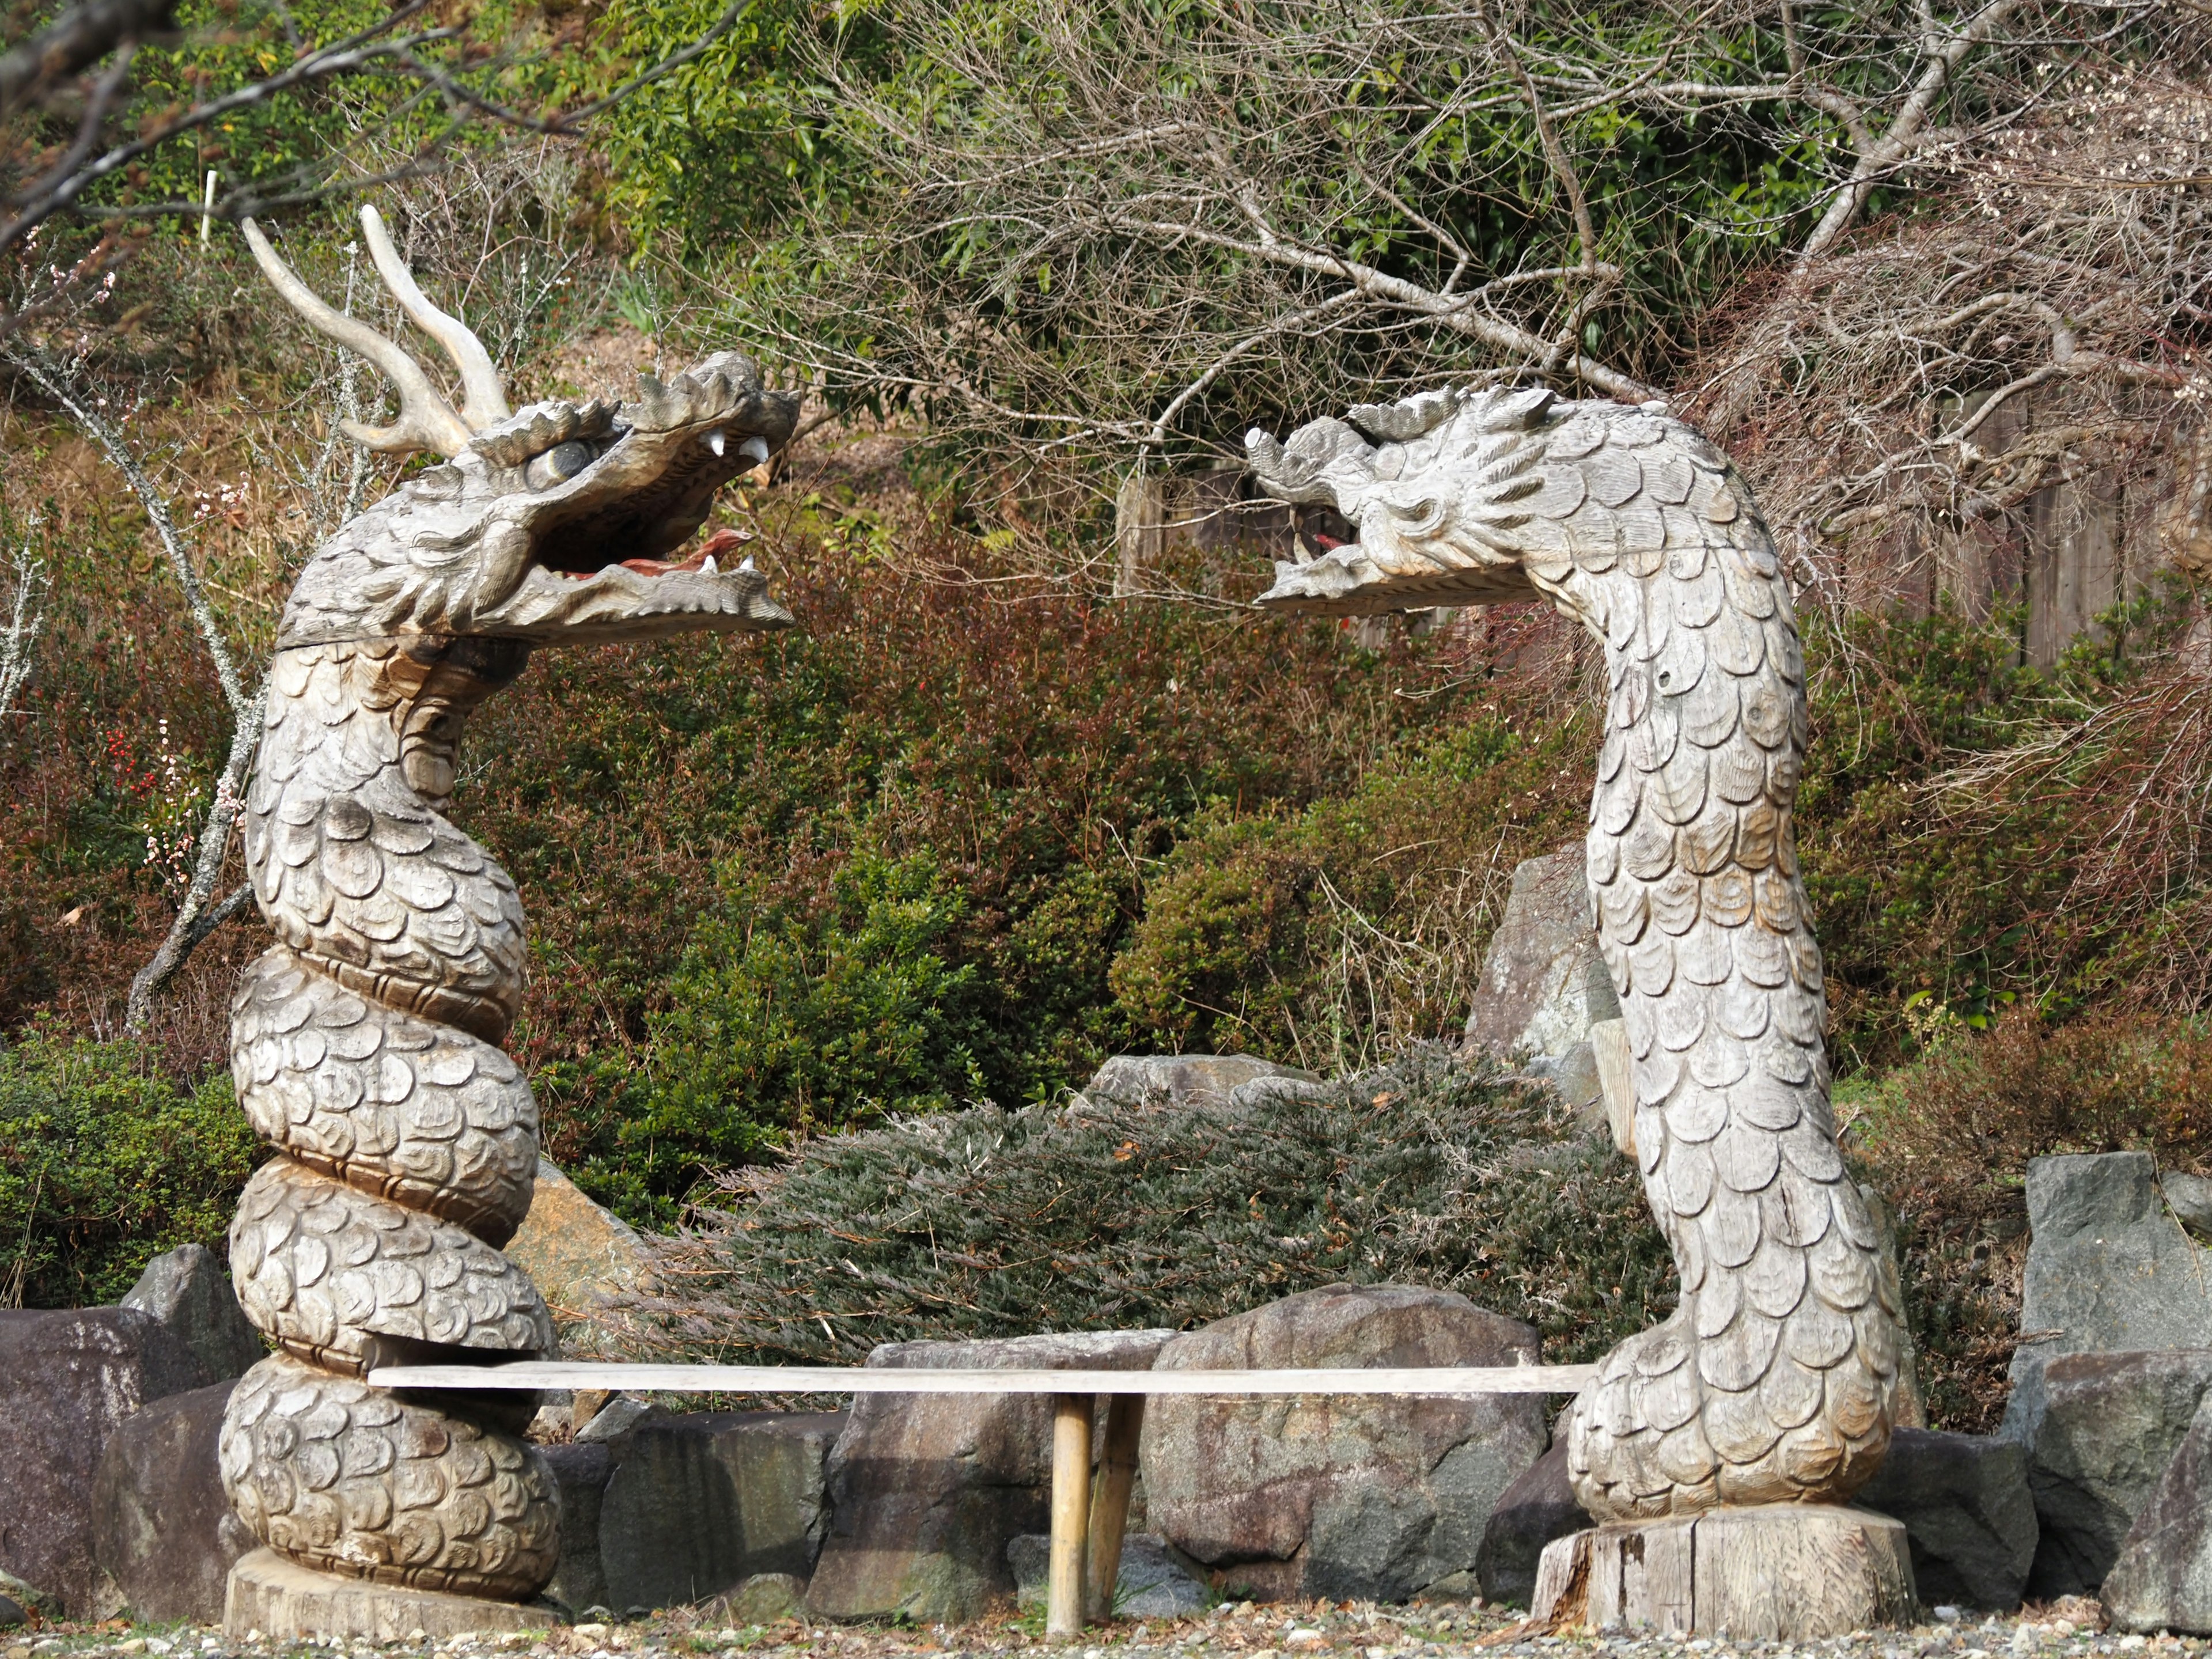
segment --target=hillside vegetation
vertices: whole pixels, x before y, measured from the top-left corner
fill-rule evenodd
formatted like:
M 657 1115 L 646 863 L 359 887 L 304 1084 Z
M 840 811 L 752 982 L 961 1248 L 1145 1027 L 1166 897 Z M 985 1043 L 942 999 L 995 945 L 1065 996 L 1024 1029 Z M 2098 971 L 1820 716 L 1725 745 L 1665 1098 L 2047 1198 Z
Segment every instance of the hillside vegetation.
M 1497 34 L 1399 6 L 719 6 L 485 8 L 447 50 L 479 97 L 416 98 L 372 76 L 265 99 L 0 243 L 0 1304 L 106 1299 L 171 1243 L 216 1244 L 254 1155 L 225 1075 L 229 989 L 267 934 L 251 914 L 216 928 L 126 1033 L 126 992 L 176 916 L 232 734 L 232 715 L 146 504 L 94 428 L 104 424 L 179 526 L 219 634 L 256 682 L 293 575 L 318 541 L 407 470 L 356 453 L 336 422 L 376 416 L 384 389 L 270 298 L 228 224 L 177 216 L 211 167 L 228 214 L 257 210 L 317 289 L 402 333 L 351 238 L 346 191 L 369 178 L 427 288 L 471 318 L 523 400 L 605 391 L 735 342 L 814 396 L 788 465 L 720 506 L 799 624 L 788 634 L 547 653 L 477 718 L 454 813 L 514 875 L 532 924 L 532 984 L 512 1045 L 533 1077 L 550 1153 L 624 1217 L 666 1232 L 691 1302 L 639 1314 L 639 1341 L 848 1359 L 884 1337 L 1212 1317 L 1260 1293 L 1347 1276 L 1448 1284 L 1540 1324 L 1557 1357 L 1581 1357 L 1657 1315 L 1673 1292 L 1631 1171 L 1508 1079 L 1445 1062 L 1516 863 L 1581 836 L 1600 709 L 1591 649 L 1537 606 L 1365 630 L 1255 612 L 1265 557 L 1186 544 L 1118 580 L 1113 502 L 1127 478 L 1221 466 L 1242 434 L 1434 382 L 1543 372 L 1580 393 L 1668 394 L 1739 454 L 1797 583 L 1813 715 L 1797 831 L 1824 951 L 1845 1144 L 1903 1223 L 1913 1321 L 1941 1421 L 1987 1424 L 2014 1333 L 2027 1157 L 2128 1145 L 2202 1168 L 2212 743 L 2197 548 L 2212 546 L 2212 453 L 2197 434 L 2207 216 L 2203 17 L 2149 8 L 2120 41 L 2069 6 L 1960 58 L 1933 106 L 1906 108 L 1922 40 L 1912 7 L 1840 7 L 1785 39 L 1753 10 L 1525 7 Z M 2023 591 L 1906 595 L 1891 576 L 1912 549 L 2024 544 L 2039 491 L 2099 482 L 2160 505 L 2172 569 L 2133 568 L 2113 609 L 2050 665 L 2028 666 Z M 1107 1054 L 1245 1050 L 1348 1081 L 1257 1124 L 1200 1112 L 1164 1127 L 1058 1110 Z M 142 58 L 115 118 L 142 124 L 375 21 L 344 6 L 194 8 Z M 71 142 L 65 100 L 5 115 L 9 190 Z M 1928 126 L 1875 172 L 1836 97 Z M 517 133 L 513 118 L 622 89 L 581 137 Z M 2146 186 L 2118 192 L 2039 160 L 2063 148 Z M 1971 410 L 2033 404 L 2011 438 Z M 1698 101 L 1733 77 L 1775 95 Z

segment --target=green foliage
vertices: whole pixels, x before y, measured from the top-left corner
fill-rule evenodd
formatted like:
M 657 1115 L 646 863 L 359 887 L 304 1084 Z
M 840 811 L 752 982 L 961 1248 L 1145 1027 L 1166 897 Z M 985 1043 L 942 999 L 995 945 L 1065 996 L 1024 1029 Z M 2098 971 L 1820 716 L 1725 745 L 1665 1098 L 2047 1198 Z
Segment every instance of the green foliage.
M 757 0 L 704 53 L 623 100 L 597 123 L 593 133 L 606 168 L 605 191 L 609 224 L 643 247 L 667 240 L 693 258 L 727 254 L 732 238 L 751 242 L 781 232 L 799 201 L 857 186 L 807 95 L 811 89 L 799 55 L 819 34 L 832 33 L 865 60 L 881 33 L 865 9 L 849 15 L 791 0 Z M 622 0 L 589 36 L 589 46 L 564 55 L 559 68 L 568 101 L 578 101 L 617 85 L 625 76 L 685 49 L 718 23 L 728 0 Z
M 808 903 L 733 861 L 724 872 L 720 904 L 696 930 L 670 988 L 671 1006 L 651 1019 L 652 1039 L 638 1077 L 625 1081 L 612 1155 L 592 1172 L 621 1180 L 632 1203 L 696 1177 L 696 1167 L 746 1164 L 789 1140 L 897 1113 L 944 1109 L 986 1088 L 977 1056 L 992 1041 L 981 1006 L 978 963 L 949 964 L 940 952 L 957 946 L 950 936 L 969 918 L 966 897 L 926 854 L 892 860 L 864 848 L 831 875 L 825 902 Z
M 70 1041 L 36 1028 L 0 1051 L 0 1305 L 54 1307 L 110 1304 L 127 1290 L 152 1255 L 193 1242 L 227 1255 L 226 1231 L 238 1194 L 258 1158 L 252 1133 L 236 1107 L 228 1077 L 216 1074 L 188 1091 L 154 1068 L 151 1055 L 135 1043 Z
M 1145 911 L 1110 972 L 1119 1006 L 1161 1047 L 1259 1053 L 1327 1070 L 1360 1062 L 1399 1042 L 1436 1035 L 1463 1019 L 1482 950 L 1496 921 L 1499 884 L 1486 878 L 1575 836 L 1588 792 L 1583 757 L 1595 739 L 1588 720 L 1571 709 L 1559 720 L 1528 725 L 1488 704 L 1464 723 L 1405 744 L 1367 771 L 1354 789 L 1290 813 L 1216 817 L 1176 848 L 1147 890 Z
M 1208 815 L 1296 809 L 1334 793 L 1407 736 L 1448 723 L 1457 700 L 1391 696 L 1427 648 L 1346 653 L 1331 627 L 1159 604 L 1119 604 L 1030 585 L 1015 567 L 918 515 L 897 527 L 909 558 L 962 556 L 969 573 L 951 580 L 884 564 L 869 544 L 823 529 L 818 508 L 777 532 L 777 586 L 803 628 L 754 641 L 693 639 L 622 651 L 545 653 L 526 679 L 487 708 L 471 744 L 495 759 L 459 813 L 515 876 L 531 914 L 538 967 L 518 1044 L 536 1075 L 555 1156 L 590 1190 L 636 1219 L 666 1221 L 705 1175 L 787 1137 L 940 1101 L 1041 1099 L 1085 1079 L 1107 1052 L 1160 1042 L 1144 1015 L 1117 1005 L 1108 972 L 1143 906 L 1146 874 Z
M 2023 1182 L 2027 1160 L 2043 1155 L 2137 1149 L 2152 1152 L 2162 1170 L 2212 1171 L 2212 1127 L 2203 1105 L 2212 1088 L 2212 1038 L 2191 1024 L 2107 1013 L 2057 1024 L 2021 1007 L 1992 1023 L 1986 1034 L 1954 1025 L 1923 1060 L 1838 1091 L 1845 1146 L 1898 1211 L 1907 1307 L 1932 1419 L 1950 1429 L 1984 1433 L 1994 1430 L 2008 1391 L 2008 1368 L 2019 1333 L 2021 1273 L 2027 1233 Z
M 1703 104 L 1570 97 L 1564 88 L 1662 60 L 1686 81 L 1787 87 L 1804 82 L 1771 26 L 1667 6 L 1539 5 L 1510 18 L 1522 54 L 1553 66 L 1553 137 L 1572 161 L 1603 281 L 1582 275 L 1579 218 L 1486 13 L 1382 5 L 1223 7 L 1178 0 L 929 0 L 896 7 L 841 6 L 833 26 L 762 22 L 746 49 L 731 42 L 720 80 L 685 73 L 683 92 L 621 113 L 628 189 L 691 258 L 728 258 L 726 319 L 764 350 L 805 361 L 833 403 L 877 409 L 918 397 L 941 432 L 971 425 L 992 466 L 1016 443 L 1126 467 L 1134 437 L 1173 405 L 1165 445 L 1216 459 L 1251 422 L 1277 426 L 1337 404 L 1337 392 L 1432 380 L 1500 362 L 1491 345 L 1389 304 L 1345 307 L 1330 274 L 1261 251 L 1274 239 L 1340 256 L 1431 293 L 1481 290 L 1491 311 L 1659 385 L 1694 350 L 1715 299 L 1812 227 L 1850 158 L 1843 126 L 1792 95 Z M 1887 96 L 1896 64 L 1914 59 L 1919 22 L 1905 6 L 1884 3 L 1805 16 L 1796 36 L 1820 82 L 1856 96 Z M 624 51 L 665 50 L 702 15 L 697 0 L 623 10 Z M 726 159 L 700 155 L 702 134 L 727 133 Z M 1972 108 L 1972 64 L 1946 95 Z
M 728 1208 L 700 1208 L 666 1262 L 684 1293 L 681 1312 L 653 1316 L 653 1340 L 702 1358 L 767 1362 L 856 1361 L 883 1340 L 1146 1327 L 1189 1328 L 1298 1291 L 1334 1283 L 1401 1282 L 1451 1290 L 1539 1328 L 1547 1360 L 1587 1360 L 1671 1310 L 1674 1273 L 1630 1164 L 1565 1120 L 1547 1092 L 1520 1090 L 1427 1048 L 1302 1098 L 1139 1108 L 1091 1101 L 1078 1108 L 978 1106 L 805 1144 L 783 1167 L 750 1172 Z
M 2201 877 L 2090 911 L 2065 903 L 2107 820 L 2086 811 L 2087 793 L 2034 772 L 1964 792 L 1940 786 L 1977 757 L 1996 761 L 2050 724 L 2121 707 L 2141 690 L 2143 671 L 2121 650 L 2086 643 L 2050 674 L 2021 664 L 2013 616 L 1978 626 L 1942 611 L 1929 617 L 1811 614 L 1805 624 L 1813 728 L 1796 816 L 1800 854 L 1825 954 L 1837 1066 L 1845 1074 L 1911 1058 L 1927 1031 L 1950 1021 L 1981 1025 L 2016 1000 L 2055 1012 L 2098 1006 L 2138 979 L 2147 940 L 2166 939 L 2206 899 Z M 1464 720 L 1398 746 L 1346 790 L 1296 810 L 1214 816 L 1170 855 L 1110 975 L 1122 1011 L 1165 1046 L 1229 1047 L 1324 1067 L 1375 1051 L 1375 1042 L 1444 1030 L 1464 1000 L 1513 863 L 1578 839 L 1595 744 L 1577 702 L 1535 700 L 1505 686 Z M 1563 623 L 1538 634 L 1539 650 L 1569 659 L 1574 648 Z M 1461 953 L 1440 963 L 1438 939 Z

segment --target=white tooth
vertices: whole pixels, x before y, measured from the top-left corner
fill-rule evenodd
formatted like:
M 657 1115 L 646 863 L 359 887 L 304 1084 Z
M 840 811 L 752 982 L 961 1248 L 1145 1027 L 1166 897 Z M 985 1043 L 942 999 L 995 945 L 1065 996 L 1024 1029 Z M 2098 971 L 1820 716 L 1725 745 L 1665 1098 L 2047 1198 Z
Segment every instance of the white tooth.
M 742 562 L 738 568 L 740 573 L 747 573 L 755 571 L 754 561 L 750 556 L 747 556 Z
M 769 458 L 769 449 L 763 439 L 757 435 L 747 439 L 740 447 L 739 455 L 755 465 L 766 463 Z
M 719 458 L 724 454 L 726 444 L 725 433 L 717 428 L 708 434 L 706 441 L 714 454 Z
M 702 566 L 702 574 L 713 575 L 719 574 L 717 560 L 714 555 L 708 554 L 705 558 Z

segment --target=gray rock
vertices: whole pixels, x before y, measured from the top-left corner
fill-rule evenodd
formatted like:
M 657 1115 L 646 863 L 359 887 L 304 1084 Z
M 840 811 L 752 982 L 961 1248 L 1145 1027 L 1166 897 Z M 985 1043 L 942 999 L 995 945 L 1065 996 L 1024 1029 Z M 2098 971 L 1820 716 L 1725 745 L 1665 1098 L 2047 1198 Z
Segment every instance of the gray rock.
M 0 1567 L 52 1596 L 71 1620 L 93 1617 L 99 1610 L 99 1580 L 93 1540 L 93 1490 L 100 1458 L 114 1428 L 146 1402 L 204 1386 L 210 1380 L 199 1361 L 174 1334 L 138 1310 L 112 1307 L 57 1311 L 0 1310 Z
M 1549 1078 L 1572 1104 L 1595 1113 L 1602 1109 L 1602 1079 L 1590 1037 L 1592 1023 L 1621 1018 L 1618 999 L 1596 945 L 1583 848 L 1579 842 L 1550 855 L 1524 861 L 1515 870 L 1504 916 L 1489 944 L 1466 1030 L 1467 1040 L 1503 1059 L 1518 1059 L 1531 1074 Z
M 268 1348 L 241 1310 L 229 1280 L 215 1255 L 201 1245 L 187 1244 L 153 1258 L 119 1304 L 144 1312 L 176 1334 L 201 1362 L 211 1381 L 235 1378 L 264 1357 Z
M 1568 1476 L 1565 1442 L 1554 1445 L 1517 1476 L 1499 1497 L 1486 1523 L 1475 1559 L 1474 1579 L 1486 1601 L 1525 1607 L 1530 1605 L 1542 1549 L 1549 1542 L 1595 1524 L 1573 1496 Z M 1446 1581 L 1427 1587 L 1431 1595 L 1472 1593 Z
M 670 1415 L 639 1396 L 620 1394 L 607 1401 L 574 1434 L 575 1440 L 588 1443 L 615 1443 L 624 1440 L 641 1424 L 657 1413 L 661 1416 Z
M 2021 1328 L 2034 1359 L 2067 1352 L 2123 1352 L 2212 1347 L 2212 1252 L 2191 1242 L 2160 1200 L 2151 1157 L 2141 1152 L 2031 1158 L 2025 1178 L 2032 1237 L 2024 1272 Z
M 805 1617 L 805 1582 L 799 1577 L 786 1573 L 763 1573 L 753 1576 L 716 1605 L 716 1616 L 734 1626 L 765 1626 L 789 1619 Z
M 1467 1399 L 1364 1397 L 1228 1399 L 1162 1395 L 1148 1405 L 1142 1452 L 1151 1528 L 1210 1569 L 1267 1597 L 1400 1600 L 1474 1565 L 1494 1504 L 1548 1444 L 1542 1396 L 1497 1395 Z M 1396 1285 L 1334 1285 L 1302 1293 L 1177 1337 L 1161 1352 L 1157 1369 L 1249 1369 L 1318 1366 L 1504 1365 L 1535 1361 L 1538 1344 L 1532 1328 L 1484 1310 L 1457 1294 Z
M 2185 1231 L 2197 1239 L 2212 1243 L 2212 1180 L 2183 1172 L 2162 1171 L 2157 1178 L 2166 1203 Z
M 27 1609 L 10 1596 L 0 1593 L 0 1630 L 16 1628 L 27 1621 L 28 1615 Z
M 1125 1619 L 1176 1618 L 1205 1611 L 1216 1598 L 1192 1564 L 1158 1534 L 1138 1533 L 1125 1536 L 1112 1610 L 1115 1616 Z M 1018 1603 L 1024 1607 L 1043 1607 L 1048 1596 L 1049 1534 L 1024 1534 L 1012 1540 L 1007 1548 L 1008 1562 L 1015 1580 Z
M 1014 1536 L 1048 1530 L 1051 1402 L 1040 1395 L 860 1395 L 829 1462 L 832 1522 L 806 1595 L 810 1611 L 820 1617 L 852 1620 L 904 1615 L 926 1622 L 967 1620 L 1012 1602 L 1016 1590 L 1005 1552 Z M 870 1367 L 1016 1368 L 1147 1370 L 1172 1332 L 1142 1331 L 1042 1335 L 976 1342 L 919 1342 L 884 1345 L 869 1355 Z
M 2194 1420 L 2128 1534 L 2099 1594 L 2114 1625 L 2142 1633 L 2160 1630 L 2199 1635 L 2212 1634 L 2212 1390 L 2201 1399 Z
M 1224 1101 L 1255 1107 L 1284 1093 L 1297 1093 L 1323 1086 L 1314 1073 L 1243 1054 L 1122 1055 L 1111 1056 L 1098 1069 L 1083 1091 L 1083 1098 L 1138 1109 Z
M 843 1413 L 657 1413 L 639 1424 L 622 1448 L 602 1499 L 599 1532 L 605 1605 L 622 1614 L 706 1601 L 764 1572 L 808 1576 L 828 1528 L 824 1464 L 845 1421 Z
M 2018 1608 L 2035 1554 L 2039 1533 L 2025 1449 L 2015 1441 L 1902 1427 L 1894 1430 L 1888 1454 L 1871 1480 L 1853 1499 L 1857 1506 L 1891 1516 L 1905 1525 L 1917 1591 L 1923 1601 L 2008 1612 Z
M 2164 1474 L 2212 1382 L 2212 1350 L 2063 1354 L 2051 1358 L 2018 1381 L 2001 1433 L 2023 1445 L 2040 1534 L 2027 1589 L 2036 1599 L 2094 1593 L 2117 1560 L 2124 1540 Z
M 554 1476 L 560 1504 L 559 1558 L 555 1576 L 542 1594 L 578 1616 L 586 1608 L 608 1605 L 608 1592 L 599 1544 L 604 1498 L 614 1469 L 614 1457 L 605 1443 L 570 1442 L 538 1447 Z
M 115 1427 L 102 1452 L 92 1490 L 94 1555 L 124 1605 L 141 1619 L 159 1622 L 221 1623 L 228 1569 L 258 1542 L 233 1513 L 220 1477 L 217 1447 L 224 1409 L 235 1382 L 232 1378 L 212 1386 L 162 1398 L 143 1407 Z

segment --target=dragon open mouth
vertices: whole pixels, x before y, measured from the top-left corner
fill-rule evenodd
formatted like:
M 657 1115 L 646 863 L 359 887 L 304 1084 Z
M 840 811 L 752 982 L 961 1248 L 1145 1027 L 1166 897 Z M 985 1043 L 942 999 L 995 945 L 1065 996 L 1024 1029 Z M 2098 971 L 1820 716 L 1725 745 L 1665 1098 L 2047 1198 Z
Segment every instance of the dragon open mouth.
M 251 224 L 245 233 L 265 274 L 313 327 L 374 362 L 399 393 L 400 417 L 391 427 L 345 426 L 353 440 L 380 453 L 438 453 L 446 462 L 421 471 L 319 549 L 295 587 L 278 638 L 283 647 L 414 634 L 522 641 L 536 646 L 612 642 L 694 631 L 747 631 L 791 626 L 791 615 L 767 596 L 765 576 L 736 552 L 747 533 L 726 528 L 697 542 L 721 487 L 764 462 L 793 436 L 802 395 L 764 387 L 757 365 L 739 352 L 718 352 L 666 380 L 642 373 L 632 398 L 545 400 L 511 411 L 495 364 L 479 339 L 422 295 L 374 212 L 362 219 L 380 273 L 410 318 L 451 356 L 465 394 L 457 408 L 408 352 L 314 296 Z

